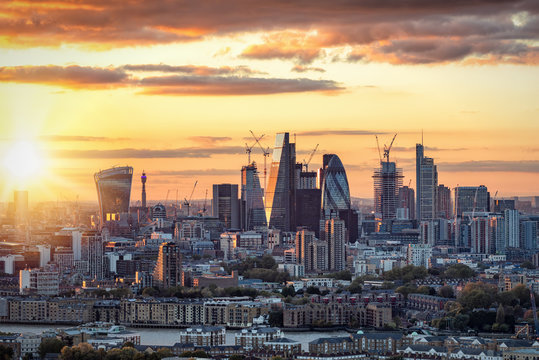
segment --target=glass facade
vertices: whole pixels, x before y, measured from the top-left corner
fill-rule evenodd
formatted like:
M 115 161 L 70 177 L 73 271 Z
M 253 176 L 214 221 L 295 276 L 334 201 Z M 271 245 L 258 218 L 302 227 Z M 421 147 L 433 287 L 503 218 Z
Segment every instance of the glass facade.
M 328 216 L 333 213 L 338 214 L 342 210 L 349 210 L 351 204 L 349 186 L 345 170 L 341 161 L 337 155 L 332 155 L 324 172 L 324 177 L 322 189 L 322 209 L 325 216 Z
M 276 135 L 276 140 L 273 155 L 268 186 L 266 193 L 266 218 L 269 219 L 269 227 L 285 231 L 292 231 L 295 227 L 295 167 L 296 163 L 295 144 L 289 142 L 289 133 L 280 133 Z
M 242 168 L 241 195 L 242 203 L 244 203 L 245 208 L 242 221 L 246 230 L 251 230 L 257 227 L 263 227 L 267 225 L 263 199 L 263 193 L 260 184 L 256 164 L 254 163 Z
M 133 167 L 116 167 L 98 172 L 94 175 L 98 196 L 101 224 L 103 224 L 108 221 L 115 221 L 119 220 L 119 214 L 125 213 L 129 212 L 131 186 L 132 182 Z

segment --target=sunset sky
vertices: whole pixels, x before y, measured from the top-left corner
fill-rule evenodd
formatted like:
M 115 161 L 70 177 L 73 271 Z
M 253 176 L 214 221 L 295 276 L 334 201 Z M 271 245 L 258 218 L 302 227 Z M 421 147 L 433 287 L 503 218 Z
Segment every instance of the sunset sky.
M 4 174 L 0 180 L 0 201 L 11 201 L 13 189 L 30 189 L 30 200 L 97 200 L 92 174 L 116 164 L 134 166 L 132 201 L 140 200 L 140 173 L 147 170 L 148 199 L 164 199 L 168 190 L 178 190 L 181 198 L 188 196 L 196 179 L 199 183 L 193 198 L 203 198 L 213 183 L 239 183 L 241 166 L 247 163 L 244 143 L 253 144 L 249 129 L 262 136 L 263 145 L 273 147 L 275 133 L 286 131 L 297 136 L 298 161 L 307 159 L 312 148 L 320 146 L 309 168 L 320 167 L 322 153 L 338 153 L 347 171 L 352 196 L 373 197 L 372 170 L 379 164 L 375 133 L 383 146 L 398 132 L 391 156 L 404 169 L 404 183 L 415 187 L 415 148 L 423 129 L 426 154 L 438 163 L 439 182 L 449 186 L 483 184 L 499 196 L 539 195 L 539 8 L 538 0 L 410 0 L 208 1 L 104 0 L 78 1 L 1 1 L 0 5 L 0 157 Z M 263 170 L 263 155 L 256 146 L 252 157 Z

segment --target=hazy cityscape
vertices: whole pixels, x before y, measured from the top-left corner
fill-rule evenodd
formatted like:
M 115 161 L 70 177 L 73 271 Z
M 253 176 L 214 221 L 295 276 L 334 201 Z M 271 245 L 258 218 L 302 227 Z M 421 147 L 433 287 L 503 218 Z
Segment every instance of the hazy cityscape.
M 302 162 L 297 159 L 296 143 L 288 132 L 276 133 L 273 148 L 265 148 L 251 131 L 252 146 L 245 145 L 247 163 L 237 171 L 239 183 L 216 183 L 203 199 L 192 199 L 199 180 L 194 179 L 189 197 L 180 198 L 169 190 L 166 199 L 149 201 L 147 193 L 153 193 L 152 174 L 123 165 L 93 173 L 97 202 L 62 201 L 29 203 L 32 192 L 15 190 L 12 203 L 4 204 L 0 249 L 0 323 L 38 326 L 22 333 L 7 332 L 0 340 L 18 358 L 48 357 L 61 350 L 62 358 L 89 351 L 101 356 L 135 356 L 124 352 L 130 347 L 144 356 L 171 357 L 337 359 L 430 359 L 435 358 L 502 359 L 539 349 L 535 293 L 539 293 L 539 255 L 538 246 L 539 196 L 500 198 L 483 185 L 447 187 L 438 181 L 444 177 L 422 143 L 416 144 L 416 182 L 403 185 L 404 172 L 392 158 L 396 133 L 389 144 L 380 146 L 378 136 L 379 166 L 372 171 L 373 201 L 351 198 L 345 165 L 336 154 L 319 154 L 317 145 Z M 168 329 L 154 342 L 148 328 Z M 265 157 L 263 166 L 250 159 L 258 151 Z M 313 159 L 321 157 L 322 168 L 308 167 Z M 132 193 L 132 184 L 140 180 L 141 193 Z
M 271 0 L 259 1 L 237 0 L 1 0 L 0 6 L 0 360 L 539 360 L 539 0 Z

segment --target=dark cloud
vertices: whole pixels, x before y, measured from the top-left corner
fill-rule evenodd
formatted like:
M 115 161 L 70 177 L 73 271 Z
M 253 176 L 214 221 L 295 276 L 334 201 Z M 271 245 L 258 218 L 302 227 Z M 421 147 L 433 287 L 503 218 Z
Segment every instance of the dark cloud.
M 215 155 L 230 155 L 243 154 L 245 150 L 241 147 L 230 146 L 228 147 L 219 147 L 205 148 L 195 147 L 171 149 L 140 149 L 128 148 L 104 150 L 95 149 L 91 150 L 55 150 L 52 155 L 59 158 L 102 159 L 131 158 L 209 158 Z
M 192 74 L 197 75 L 204 76 L 227 75 L 235 74 L 239 75 L 260 74 L 261 72 L 253 70 L 246 66 L 241 66 L 231 67 L 227 66 L 219 67 L 197 66 L 193 65 L 175 66 L 164 64 L 141 64 L 139 65 L 125 65 L 120 68 L 126 71 L 143 72 L 153 72 L 176 73 Z
M 284 93 L 315 92 L 336 92 L 344 89 L 335 82 L 328 80 L 313 80 L 304 78 L 296 79 L 252 78 L 231 76 L 227 77 L 176 76 L 163 76 L 161 77 L 150 77 L 140 80 L 139 84 L 143 88 L 142 93 L 152 95 L 264 95 Z
M 48 66 L 32 66 L 0 67 L 0 82 L 12 82 L 54 85 L 72 89 L 98 89 L 128 86 L 138 89 L 140 94 L 157 95 L 226 95 L 260 95 L 284 93 L 311 92 L 336 92 L 344 89 L 335 82 L 330 80 L 313 80 L 305 78 L 289 79 L 240 76 L 233 72 L 231 76 L 212 75 L 208 74 L 224 68 L 209 68 L 197 66 L 186 66 L 186 72 L 191 71 L 198 74 L 190 75 L 175 75 L 153 76 L 137 78 L 125 71 L 148 71 L 153 68 L 153 71 L 163 71 L 168 65 L 138 65 L 129 65 L 117 68 L 84 67 L 73 65 L 65 67 L 50 65 Z M 171 66 L 169 72 L 180 72 L 179 67 Z
M 0 2 L 0 35 L 5 45 L 14 47 L 35 46 L 58 46 L 64 44 L 80 44 L 104 49 L 122 46 L 136 46 L 200 40 L 221 35 L 260 32 L 268 34 L 261 43 L 247 46 L 242 56 L 261 59 L 276 58 L 308 63 L 326 54 L 324 49 L 339 46 L 349 46 L 353 48 L 348 61 L 375 61 L 418 64 L 473 60 L 479 62 L 539 63 L 536 42 L 539 32 L 539 6 L 536 0 L 361 0 L 353 1 L 345 0 L 255 1 L 241 0 L 224 2 L 217 0 L 195 2 L 186 0 L 170 1 L 141 0 L 129 3 L 99 0 L 73 1 L 44 0 L 37 2 Z
M 368 135 L 373 135 L 388 134 L 388 132 L 382 131 L 358 130 L 312 130 L 308 131 L 304 131 L 295 133 L 298 135 L 305 136 L 318 136 L 333 135 L 354 136 L 361 135 L 359 136 Z
M 63 66 L 48 65 L 46 66 L 26 66 L 0 67 L 0 82 L 11 82 L 41 84 L 56 85 L 69 88 L 103 88 L 125 86 L 130 76 L 121 69 L 111 68 L 87 67 L 75 65 Z
M 324 72 L 326 71 L 322 68 L 318 67 L 311 67 L 299 65 L 295 65 L 291 70 L 291 71 L 300 73 L 312 71 L 317 72 Z
M 447 162 L 438 164 L 439 171 L 464 172 L 516 172 L 539 173 L 539 161 L 535 160 L 523 161 L 511 161 L 489 160 L 483 160 L 479 161 L 470 161 L 449 163 Z
M 206 136 L 191 136 L 193 137 L 189 137 L 189 139 L 195 142 L 208 145 L 215 144 L 220 142 L 224 142 L 232 140 L 232 138 L 230 137 L 226 137 Z

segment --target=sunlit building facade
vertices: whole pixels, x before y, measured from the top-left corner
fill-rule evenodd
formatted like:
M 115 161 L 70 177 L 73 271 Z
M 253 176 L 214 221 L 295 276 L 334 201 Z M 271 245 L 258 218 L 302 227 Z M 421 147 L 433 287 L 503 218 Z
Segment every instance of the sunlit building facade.
M 437 167 L 434 163 L 434 159 L 424 156 L 424 146 L 421 144 L 416 144 L 416 213 L 417 220 L 431 220 L 436 218 L 437 206 L 436 197 L 438 185 L 438 176 Z
M 168 242 L 160 245 L 157 262 L 153 274 L 153 283 L 160 288 L 167 288 L 182 285 L 182 277 L 181 260 L 180 249 L 174 242 Z
M 325 219 L 332 218 L 331 214 L 339 214 L 340 211 L 345 210 L 350 210 L 351 206 L 349 186 L 344 166 L 338 156 L 334 154 L 330 154 L 328 163 L 324 168 L 324 177 L 322 185 L 322 211 Z M 324 155 L 326 160 L 328 155 Z
M 269 221 L 269 227 L 284 231 L 291 231 L 295 229 L 295 184 L 296 154 L 295 143 L 290 143 L 289 133 L 277 133 L 276 138 L 271 167 L 268 187 L 266 191 L 266 217 Z
M 101 228 L 109 221 L 118 221 L 120 218 L 120 214 L 125 214 L 129 213 L 130 196 L 133 172 L 133 168 L 128 166 L 123 167 L 116 167 L 98 172 L 94 176 L 97 190 L 99 205 Z
M 396 162 L 382 161 L 380 164 L 380 168 L 376 169 L 373 176 L 374 182 L 374 199 L 375 213 L 383 220 L 390 220 L 396 218 L 396 212 L 398 201 L 399 189 L 402 185 L 402 169 L 396 167 Z

